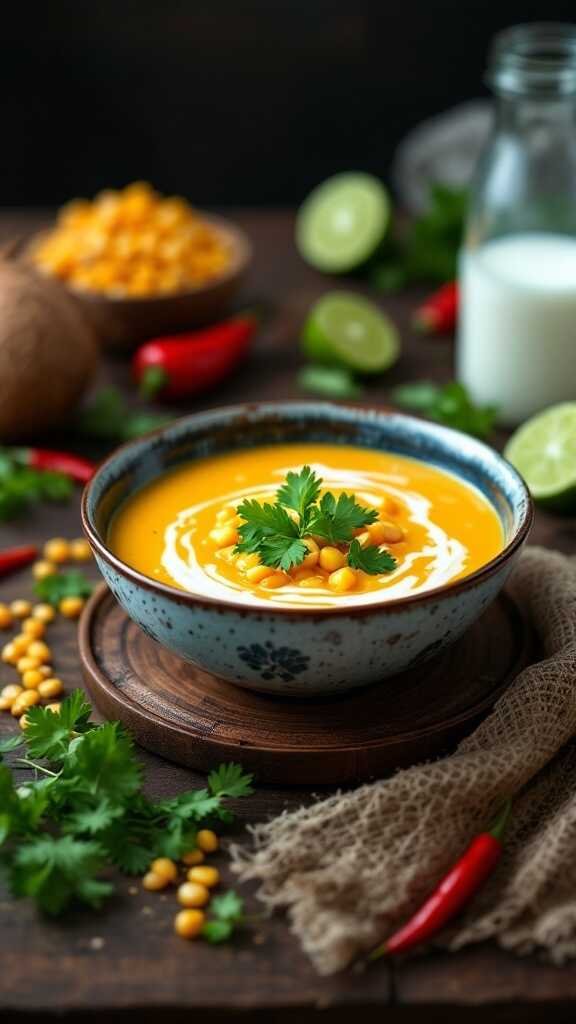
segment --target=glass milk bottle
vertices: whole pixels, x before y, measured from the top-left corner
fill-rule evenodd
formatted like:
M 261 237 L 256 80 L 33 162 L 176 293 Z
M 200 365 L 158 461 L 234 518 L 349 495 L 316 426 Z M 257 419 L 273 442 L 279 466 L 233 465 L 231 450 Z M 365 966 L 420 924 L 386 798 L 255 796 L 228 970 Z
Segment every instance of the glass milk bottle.
M 496 37 L 490 56 L 488 79 L 498 98 L 494 129 L 478 167 L 472 193 L 469 218 L 460 267 L 460 316 L 457 353 L 457 374 L 477 402 L 497 404 L 500 422 L 515 425 L 546 406 L 576 397 L 576 25 L 530 24 L 507 29 Z

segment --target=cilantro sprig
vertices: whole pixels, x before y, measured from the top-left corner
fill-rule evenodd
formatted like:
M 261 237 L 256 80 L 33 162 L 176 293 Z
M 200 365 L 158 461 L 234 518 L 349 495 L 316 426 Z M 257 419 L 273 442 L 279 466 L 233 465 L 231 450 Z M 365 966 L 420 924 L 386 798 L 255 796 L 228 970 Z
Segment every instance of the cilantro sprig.
M 114 891 L 109 868 L 116 867 L 127 874 L 142 874 L 157 855 L 177 859 L 195 844 L 196 833 L 207 820 L 228 821 L 233 817 L 225 802 L 252 793 L 252 778 L 237 764 L 222 765 L 209 776 L 207 787 L 155 802 L 142 793 L 142 771 L 130 736 L 117 721 L 97 725 L 90 720 L 91 708 L 80 691 L 74 691 L 61 705 L 59 714 L 38 706 L 29 709 L 24 733 L 0 743 L 0 758 L 23 746 L 25 753 L 14 762 L 34 770 L 33 779 L 18 787 L 9 766 L 0 762 L 0 865 L 14 896 L 32 898 L 40 910 L 49 915 L 58 915 L 74 902 L 96 907 Z M 241 919 L 242 907 L 239 898 L 229 893 L 213 902 L 214 928 L 207 930 L 208 941 L 224 941 Z
M 320 496 L 323 482 L 308 465 L 298 472 L 288 471 L 285 481 L 277 491 L 275 503 L 261 503 L 254 499 L 245 499 L 236 510 L 243 521 L 238 529 L 239 539 L 234 551 L 241 553 L 257 553 L 264 565 L 286 571 L 301 564 L 310 552 L 304 540 L 311 535 L 318 536 L 333 545 L 348 545 L 348 564 L 371 575 L 375 575 L 393 571 L 397 564 L 392 556 L 375 545 L 361 546 L 354 536 L 355 531 L 374 523 L 378 517 L 377 511 L 358 504 L 354 496 L 343 491 L 336 497 L 329 491 Z M 291 516 L 287 510 L 297 514 Z
M 402 385 L 393 390 L 391 396 L 394 402 L 401 407 L 424 415 L 435 421 L 459 430 L 481 439 L 486 439 L 494 429 L 498 408 L 493 405 L 481 405 L 474 403 L 464 385 L 456 381 L 450 381 L 443 385 L 438 385 L 430 381 L 422 380 Z
M 44 601 L 53 605 L 57 606 L 62 599 L 70 596 L 88 598 L 93 590 L 93 586 L 83 573 L 75 570 L 63 573 L 56 573 L 36 582 L 34 586 L 35 594 Z
M 13 451 L 0 448 L 0 521 L 7 521 L 17 518 L 35 504 L 44 501 L 63 502 L 70 498 L 74 490 L 74 484 L 70 478 L 58 472 L 39 470 L 25 466 Z

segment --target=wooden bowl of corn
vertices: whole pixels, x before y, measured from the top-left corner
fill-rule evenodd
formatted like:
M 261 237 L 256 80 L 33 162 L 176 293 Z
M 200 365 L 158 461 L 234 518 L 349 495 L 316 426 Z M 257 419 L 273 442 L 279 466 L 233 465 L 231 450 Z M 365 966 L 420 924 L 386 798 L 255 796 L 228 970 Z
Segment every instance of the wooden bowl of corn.
M 74 297 L 95 327 L 104 347 L 128 351 L 144 339 L 185 330 L 217 319 L 224 314 L 240 285 L 251 260 L 251 245 L 244 232 L 228 220 L 193 209 L 183 198 L 159 196 L 147 183 L 137 182 L 120 191 L 104 191 L 92 200 L 74 200 L 61 209 L 53 228 L 35 235 L 26 245 L 25 257 L 41 273 L 57 278 Z

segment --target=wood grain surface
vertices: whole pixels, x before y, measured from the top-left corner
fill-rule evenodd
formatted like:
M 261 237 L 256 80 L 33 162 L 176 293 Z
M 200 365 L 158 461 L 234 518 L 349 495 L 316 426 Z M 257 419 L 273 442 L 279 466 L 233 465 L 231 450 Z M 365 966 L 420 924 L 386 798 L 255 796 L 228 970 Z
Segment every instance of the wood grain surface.
M 392 967 L 383 963 L 361 974 L 351 972 L 329 979 L 317 977 L 282 917 L 265 920 L 228 948 L 184 943 L 173 936 L 174 896 L 144 893 L 132 880 L 118 878 L 118 895 L 98 914 L 79 913 L 57 923 L 41 921 L 29 905 L 0 894 L 0 1015 L 2 1022 L 34 1024 L 58 1013 L 69 1020 L 144 1021 L 189 1021 L 195 1010 L 199 1020 L 251 1020 L 274 1024 L 286 1021 L 349 1021 L 352 1013 L 361 1013 L 363 1021 L 490 1022 L 574 1021 L 576 1017 L 576 965 L 556 969 L 539 963 L 535 958 L 515 959 L 493 947 L 472 948 L 452 955 L 429 954 Z M 201 403 L 194 400 L 174 411 L 186 411 L 237 400 L 298 396 L 294 377 L 299 363 L 297 340 L 299 325 L 310 302 L 334 283 L 302 265 L 291 244 L 292 218 L 290 212 L 237 212 L 237 217 L 256 245 L 254 271 L 245 292 L 246 303 L 265 299 L 271 312 L 249 360 L 236 377 Z M 410 331 L 410 315 L 421 294 L 415 291 L 386 299 L 386 307 L 400 327 L 405 344 L 402 359 L 385 380 L 371 385 L 366 398 L 384 403 L 388 387 L 410 377 L 447 378 L 452 374 L 452 347 L 449 341 L 420 339 Z M 20 521 L 0 527 L 0 546 L 58 535 L 79 535 L 78 501 L 62 507 L 46 506 Z M 238 821 L 228 835 L 238 840 L 246 826 L 312 799 L 306 790 L 260 786 L 254 796 L 238 803 Z M 203 783 L 200 775 L 142 751 L 149 793 L 159 795 L 172 794 Z M 50 634 L 57 669 L 70 689 L 82 683 L 74 625 L 60 621 Z M 532 541 L 576 553 L 576 522 L 538 513 Z M 40 227 L 48 218 L 29 212 L 7 214 L 0 219 L 0 242 L 14 234 Z M 98 383 L 112 382 L 133 399 L 127 363 L 107 360 Z M 29 572 L 1 582 L 0 601 L 31 592 Z M 11 733 L 15 727 L 9 715 L 0 715 L 0 734 Z M 224 852 L 217 857 L 226 883 L 230 881 Z M 0 679 L 8 683 L 12 670 L 2 664 Z M 249 893 L 249 910 L 257 912 L 259 904 Z M 60 440 L 79 448 L 72 436 Z

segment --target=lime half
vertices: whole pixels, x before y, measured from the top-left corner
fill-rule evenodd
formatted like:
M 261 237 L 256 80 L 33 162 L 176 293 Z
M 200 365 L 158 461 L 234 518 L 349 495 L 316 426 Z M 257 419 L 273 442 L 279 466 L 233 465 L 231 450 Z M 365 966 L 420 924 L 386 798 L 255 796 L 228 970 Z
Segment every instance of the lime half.
M 398 333 L 394 325 L 375 304 L 357 294 L 343 291 L 326 293 L 311 309 L 303 329 L 302 342 L 304 352 L 313 362 L 343 366 L 356 372 L 369 374 L 384 372 L 396 362 L 400 349 Z
M 530 419 L 513 434 L 504 451 L 505 456 L 525 479 L 535 501 L 542 506 L 565 513 L 576 511 L 576 402 L 569 402 L 554 406 Z
M 378 179 L 365 173 L 349 172 L 331 177 L 312 191 L 299 210 L 296 225 L 296 243 L 301 256 L 313 266 L 325 272 L 344 273 L 361 265 L 372 255 L 384 237 L 388 225 L 390 204 L 386 190 Z

